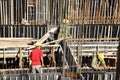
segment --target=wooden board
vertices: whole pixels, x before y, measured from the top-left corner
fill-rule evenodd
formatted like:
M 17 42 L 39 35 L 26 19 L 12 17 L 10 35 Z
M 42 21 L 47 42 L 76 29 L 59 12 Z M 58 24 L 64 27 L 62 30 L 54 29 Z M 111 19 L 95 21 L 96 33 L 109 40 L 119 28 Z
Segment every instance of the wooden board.
M 49 42 L 43 44 L 46 45 L 53 43 L 58 43 L 64 39 L 62 38 L 60 39 L 59 39 Z
M 44 44 L 42 43 L 49 38 L 51 33 L 55 33 L 53 32 L 57 31 L 57 27 L 53 27 L 55 28 L 50 29 L 43 37 L 36 41 L 36 43 Z M 31 45 L 30 44 L 29 49 L 33 49 L 35 46 L 36 45 Z
M 36 43 L 39 43 L 44 44 L 42 43 L 50 37 L 50 33 L 54 33 L 57 29 L 57 27 L 53 27 L 55 28 L 50 29 L 43 37 L 39 39 Z
M 38 41 L 32 38 L 0 38 L 0 48 L 4 48 L 13 47 L 28 47 L 29 45 L 27 44 L 34 41 Z

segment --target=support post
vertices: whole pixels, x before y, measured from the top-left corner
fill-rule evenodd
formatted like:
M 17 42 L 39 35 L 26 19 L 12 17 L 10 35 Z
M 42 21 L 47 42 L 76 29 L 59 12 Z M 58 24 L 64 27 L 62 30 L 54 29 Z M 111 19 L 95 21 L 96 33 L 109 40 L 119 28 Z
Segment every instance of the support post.
M 63 66 L 62 75 L 65 76 L 65 63 L 66 51 L 66 38 L 65 40 L 66 36 L 66 30 L 65 30 L 64 34 L 65 34 L 63 42 L 64 44 L 63 43 L 64 48 L 63 55 Z M 66 29 L 66 25 L 67 24 L 63 25 L 64 27 L 64 29 Z
M 120 70 L 120 37 L 119 39 L 119 43 L 117 56 L 118 56 L 117 60 L 117 64 L 116 75 L 116 80 L 120 80 L 120 72 L 119 74 Z
M 19 68 L 23 68 L 23 64 L 22 60 L 23 58 L 23 54 L 21 49 L 20 47 L 19 54 Z
M 66 32 L 67 32 L 67 28 L 69 24 L 68 25 L 69 21 L 68 19 L 63 19 L 63 24 L 64 30 L 62 35 L 64 35 L 63 38 L 64 38 L 63 43 L 63 49 L 64 47 L 63 56 L 63 66 L 62 75 L 65 76 L 65 70 L 66 60 L 65 62 L 66 58 L 66 51 L 67 43 L 66 42 L 67 38 L 65 38 L 69 36 L 68 35 Z
M 3 65 L 4 69 L 6 69 L 6 62 L 5 51 L 5 47 L 3 50 L 3 60 L 4 58 Z
M 14 4 L 13 0 L 11 0 L 11 24 L 14 24 L 14 14 L 13 16 L 14 12 L 14 6 L 13 2 Z

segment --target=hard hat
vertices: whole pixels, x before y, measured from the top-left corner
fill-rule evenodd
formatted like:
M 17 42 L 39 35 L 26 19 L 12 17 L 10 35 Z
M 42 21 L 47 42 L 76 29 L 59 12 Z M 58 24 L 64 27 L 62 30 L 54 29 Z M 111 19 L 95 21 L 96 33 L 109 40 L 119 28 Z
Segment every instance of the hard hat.
M 23 21 L 26 22 L 27 22 L 27 20 Z
M 98 58 L 100 61 L 104 61 L 104 55 L 102 54 L 98 54 Z
M 24 23 L 27 23 L 29 21 L 25 20 L 24 19 Z
M 27 20 L 23 18 L 22 20 L 22 24 L 28 23 L 28 21 Z
M 63 19 L 63 23 L 65 24 L 68 24 L 69 22 L 69 20 L 67 19 Z
M 42 44 L 40 43 L 35 43 L 35 46 L 42 47 Z

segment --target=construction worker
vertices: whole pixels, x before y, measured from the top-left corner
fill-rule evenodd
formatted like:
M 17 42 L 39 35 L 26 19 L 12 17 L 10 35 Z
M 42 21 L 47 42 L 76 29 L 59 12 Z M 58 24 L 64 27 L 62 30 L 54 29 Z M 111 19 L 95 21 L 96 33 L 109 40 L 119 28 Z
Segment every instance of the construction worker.
M 21 23 L 25 25 L 29 25 L 28 21 L 26 19 L 22 19 L 22 22 Z
M 31 72 L 34 73 L 38 72 L 36 73 L 42 73 L 42 69 L 39 69 L 43 66 L 44 66 L 43 53 L 41 49 L 42 45 L 40 43 L 36 43 L 35 46 L 36 46 L 31 52 L 29 58 L 30 56 L 30 58 Z
M 69 21 L 68 19 L 63 19 L 63 24 L 60 28 L 58 36 L 58 39 L 67 38 L 71 37 L 70 32 L 70 28 L 68 27 Z
M 99 71 L 107 69 L 104 59 L 104 55 L 99 53 L 99 54 L 94 55 L 92 61 L 92 65 L 91 65 L 94 70 L 99 70 Z

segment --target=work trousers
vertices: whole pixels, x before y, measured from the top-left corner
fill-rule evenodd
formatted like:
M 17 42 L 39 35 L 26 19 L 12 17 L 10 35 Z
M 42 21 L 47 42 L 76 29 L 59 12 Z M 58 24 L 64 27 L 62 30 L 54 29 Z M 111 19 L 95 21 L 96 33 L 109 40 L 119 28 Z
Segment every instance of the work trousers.
M 42 73 L 42 70 L 41 65 L 34 65 L 36 66 L 31 66 L 31 72 L 34 73 Z

